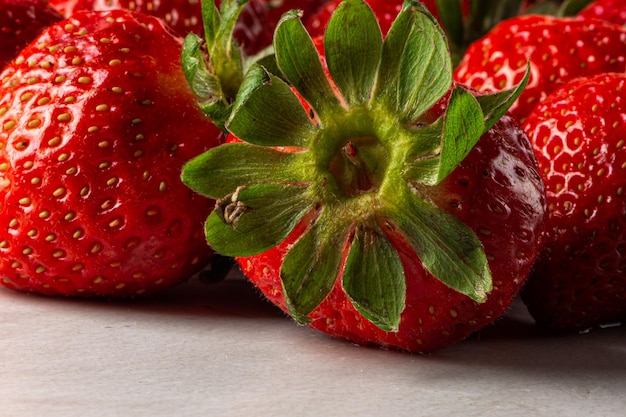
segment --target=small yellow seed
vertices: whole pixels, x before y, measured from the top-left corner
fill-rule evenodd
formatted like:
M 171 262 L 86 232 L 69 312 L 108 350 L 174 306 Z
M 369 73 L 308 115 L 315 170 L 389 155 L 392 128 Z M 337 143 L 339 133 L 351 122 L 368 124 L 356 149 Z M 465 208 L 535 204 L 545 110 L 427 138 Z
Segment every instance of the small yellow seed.
M 57 120 L 61 122 L 66 122 L 71 120 L 71 115 L 68 113 L 63 113 L 57 116 Z

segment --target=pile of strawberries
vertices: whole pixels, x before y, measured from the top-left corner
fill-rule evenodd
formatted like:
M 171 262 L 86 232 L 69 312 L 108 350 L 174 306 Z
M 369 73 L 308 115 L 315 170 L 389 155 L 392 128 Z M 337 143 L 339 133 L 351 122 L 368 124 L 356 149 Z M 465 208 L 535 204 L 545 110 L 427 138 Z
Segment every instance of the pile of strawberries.
M 163 0 L 0 0 L 0 284 L 12 289 L 49 295 L 114 298 L 151 294 L 182 282 L 202 270 L 218 274 L 220 261 L 232 258 L 266 297 L 299 322 L 340 339 L 424 353 L 461 341 L 500 317 L 519 295 L 540 327 L 553 331 L 581 331 L 618 324 L 626 318 L 626 9 L 626 1 L 500 0 L 496 8 L 491 1 L 311 0 Z

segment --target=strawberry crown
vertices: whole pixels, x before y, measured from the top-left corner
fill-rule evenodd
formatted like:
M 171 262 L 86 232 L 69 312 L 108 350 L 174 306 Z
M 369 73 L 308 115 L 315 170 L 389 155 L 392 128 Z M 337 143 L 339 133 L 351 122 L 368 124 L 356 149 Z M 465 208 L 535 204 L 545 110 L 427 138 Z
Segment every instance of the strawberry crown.
M 406 283 L 403 265 L 389 235 L 398 233 L 411 245 L 427 271 L 446 285 L 482 303 L 493 286 L 485 251 L 475 233 L 455 217 L 431 204 L 419 191 L 425 187 L 436 187 L 465 157 L 482 136 L 499 119 L 519 95 L 525 83 L 509 91 L 477 97 L 452 81 L 452 63 L 444 32 L 421 3 L 407 0 L 384 40 L 373 12 L 363 0 L 344 0 L 333 14 L 323 38 L 329 77 L 312 40 L 294 10 L 285 14 L 277 26 L 274 38 L 275 58 L 279 74 L 254 64 L 244 78 L 225 127 L 243 142 L 223 144 L 188 162 L 183 172 L 183 181 L 193 189 L 218 201 L 206 224 L 205 231 L 208 243 L 220 254 L 243 257 L 259 254 L 281 243 L 305 217 L 308 229 L 286 253 L 280 272 L 285 299 L 292 315 L 301 322 L 324 300 L 338 280 L 353 305 L 367 319 L 385 331 L 397 331 L 405 302 Z M 427 111 L 448 94 L 447 107 L 442 116 L 431 121 Z

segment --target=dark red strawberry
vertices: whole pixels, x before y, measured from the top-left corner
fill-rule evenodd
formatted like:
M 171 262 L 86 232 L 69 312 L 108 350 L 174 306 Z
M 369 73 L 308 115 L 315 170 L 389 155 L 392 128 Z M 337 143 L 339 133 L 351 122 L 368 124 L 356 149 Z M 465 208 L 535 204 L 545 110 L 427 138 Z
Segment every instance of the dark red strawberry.
M 199 36 L 204 36 L 201 4 L 201 0 L 163 0 L 159 1 L 149 0 L 50 0 L 51 4 L 68 16 L 78 10 L 110 10 L 122 8 L 153 15 L 162 19 L 179 35 L 184 36 L 191 32 Z M 241 13 L 240 19 L 235 30 L 235 37 L 240 43 L 247 54 L 254 54 L 271 45 L 273 31 L 282 13 L 294 8 L 301 8 L 309 15 L 316 11 L 325 0 L 246 0 L 240 4 L 247 3 Z M 218 8 L 221 2 L 218 0 L 214 2 Z
M 483 36 L 495 25 L 501 21 L 537 9 L 544 11 L 558 11 L 558 0 L 482 0 L 478 1 L 464 0 L 424 0 L 420 1 L 438 21 L 446 31 L 453 54 L 453 63 L 457 63 L 471 43 Z M 404 0 L 366 0 L 379 20 L 383 35 L 387 33 L 388 30 L 402 6 Z M 312 37 L 322 36 L 326 26 L 333 12 L 343 0 L 330 0 L 311 19 L 303 20 Z
M 599 20 L 576 18 L 559 18 L 536 15 L 530 15 L 506 20 L 498 25 L 484 37 L 470 46 L 455 72 L 455 80 L 482 91 L 497 91 L 510 88 L 522 79 L 529 61 L 532 71 L 528 85 L 511 109 L 513 115 L 522 122 L 530 111 L 552 91 L 573 78 L 607 72 L 621 72 L 626 70 L 626 28 Z
M 523 126 L 532 141 L 546 186 L 549 211 L 546 244 L 524 293 L 524 298 L 531 312 L 541 326 L 561 330 L 581 330 L 626 319 L 626 176 L 623 172 L 626 168 L 626 95 L 626 74 L 609 73 L 571 81 L 549 95 L 531 112 Z
M 50 25 L 61 20 L 62 16 L 44 0 L 0 0 L 0 70 L 34 39 L 38 36 L 41 31 Z
M 221 133 L 200 110 L 180 67 L 181 39 L 173 37 L 158 18 L 122 10 L 105 12 L 77 12 L 70 18 L 48 28 L 0 74 L 0 230 L 0 284 L 14 289 L 51 294 L 90 296 L 130 296 L 153 292 L 182 281 L 203 267 L 213 253 L 203 243 L 202 222 L 214 205 L 211 201 L 192 192 L 180 182 L 180 170 L 185 162 L 218 143 Z
M 622 0 L 595 0 L 582 10 L 578 15 L 582 17 L 600 19 L 616 24 L 621 25 L 626 25 L 626 1 Z
M 219 200 L 205 227 L 208 242 L 220 253 L 235 256 L 245 274 L 268 298 L 299 321 L 336 337 L 424 353 L 460 340 L 499 317 L 517 293 L 535 259 L 543 230 L 545 203 L 543 186 L 528 139 L 510 117 L 501 118 L 521 87 L 500 95 L 476 97 L 462 86 L 452 83 L 452 66 L 443 32 L 419 2 L 407 2 L 384 40 L 374 14 L 363 0 L 345 0 L 338 6 L 326 30 L 323 58 L 295 13 L 288 14 L 278 25 L 274 42 L 277 64 L 287 82 L 255 64 L 246 75 L 226 126 L 236 138 L 192 160 L 183 171 L 183 179 L 190 187 Z

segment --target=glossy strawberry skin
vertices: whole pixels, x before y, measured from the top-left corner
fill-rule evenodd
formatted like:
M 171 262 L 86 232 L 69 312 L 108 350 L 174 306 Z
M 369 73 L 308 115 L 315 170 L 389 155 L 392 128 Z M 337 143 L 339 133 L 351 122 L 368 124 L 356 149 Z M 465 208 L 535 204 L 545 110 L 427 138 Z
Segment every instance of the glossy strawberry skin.
M 0 283 L 14 289 L 50 294 L 121 297 L 150 293 L 182 281 L 204 266 L 212 253 L 203 241 L 202 224 L 213 203 L 187 189 L 179 180 L 181 166 L 189 159 L 218 143 L 220 132 L 197 108 L 195 97 L 188 87 L 179 63 L 181 39 L 173 37 L 159 19 L 118 9 L 108 12 L 77 12 L 71 18 L 49 28 L 2 73 L 0 91 L 0 182 L 0 227 L 4 232 L 0 242 Z
M 626 24 L 626 3 L 622 0 L 596 0 L 583 9 L 578 15 L 578 16 L 586 18 L 592 18 L 604 20 L 615 24 L 622 25 Z
M 2 0 L 0 3 L 0 69 L 10 62 L 16 55 L 34 39 L 38 36 L 41 31 L 50 25 L 61 20 L 63 17 L 44 0 Z
M 162 19 L 179 35 L 184 36 L 190 32 L 202 36 L 204 32 L 203 26 L 200 0 L 166 0 L 156 2 L 152 0 L 51 0 L 51 4 L 68 16 L 79 10 L 110 10 L 122 8 L 153 15 Z M 282 14 L 291 9 L 302 9 L 306 15 L 310 15 L 320 7 L 324 0 L 285 0 L 278 2 L 267 0 L 250 0 L 241 14 L 235 30 L 235 37 L 241 44 L 245 52 L 249 54 L 254 54 L 269 46 L 272 40 L 273 30 Z M 217 0 L 215 4 L 219 7 L 221 1 Z
M 626 166 L 626 150 L 624 146 L 626 105 L 623 92 L 626 88 L 626 77 L 622 74 L 603 74 L 598 76 L 574 80 L 554 92 L 530 114 L 523 127 L 531 138 L 546 185 L 549 213 L 545 247 L 523 294 L 530 311 L 542 327 L 559 330 L 583 330 L 593 326 L 609 324 L 626 318 L 626 259 L 623 254 L 626 247 L 626 199 L 624 195 L 626 180 L 623 171 Z
M 419 260 L 405 238 L 387 228 L 388 236 L 398 250 L 405 270 L 407 286 L 406 305 L 398 332 L 385 332 L 368 321 L 355 310 L 338 281 L 330 294 L 310 316 L 310 326 L 329 335 L 363 345 L 373 344 L 416 352 L 429 352 L 462 340 L 500 317 L 518 292 L 528 274 L 540 247 L 544 221 L 545 199 L 543 184 L 536 170 L 536 161 L 527 137 L 510 116 L 506 116 L 484 135 L 470 154 L 440 186 L 427 190 L 428 198 L 437 206 L 455 215 L 476 232 L 485 248 L 494 279 L 494 288 L 485 303 L 479 304 L 447 287 L 424 270 Z M 304 233 L 310 220 L 306 218 L 282 244 L 256 256 L 236 258 L 243 272 L 271 302 L 288 311 L 282 291 L 279 271 L 284 257 L 290 246 Z M 436 115 L 441 108 L 432 112 Z
M 528 85 L 510 111 L 521 123 L 529 112 L 552 91 L 573 78 L 605 72 L 620 72 L 626 70 L 626 31 L 623 27 L 599 20 L 576 18 L 557 18 L 548 16 L 528 15 L 507 20 L 499 24 L 487 35 L 471 45 L 455 71 L 455 80 L 482 91 L 496 91 L 510 88 L 521 80 L 526 70 L 527 62 L 530 62 L 531 75 Z

